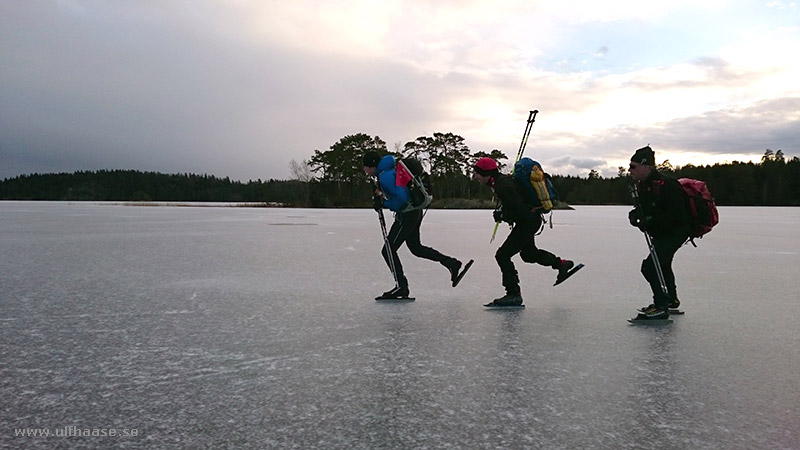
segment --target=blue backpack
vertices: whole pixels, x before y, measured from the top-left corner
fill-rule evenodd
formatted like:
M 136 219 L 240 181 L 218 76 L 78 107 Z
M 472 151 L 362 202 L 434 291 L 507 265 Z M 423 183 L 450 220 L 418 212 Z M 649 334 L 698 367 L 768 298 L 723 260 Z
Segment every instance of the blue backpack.
M 550 176 L 544 172 L 540 164 L 528 157 L 524 157 L 515 163 L 513 173 L 513 177 L 519 181 L 528 197 L 524 199 L 526 203 L 533 205 L 533 212 L 539 212 L 543 214 L 549 213 L 554 207 L 558 200 L 558 195 L 550 179 Z

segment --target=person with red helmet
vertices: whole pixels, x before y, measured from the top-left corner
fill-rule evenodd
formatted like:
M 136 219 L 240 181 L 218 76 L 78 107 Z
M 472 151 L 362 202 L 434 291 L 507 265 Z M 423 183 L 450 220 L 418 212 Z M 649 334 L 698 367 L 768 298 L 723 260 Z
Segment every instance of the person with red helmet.
M 495 257 L 502 274 L 502 281 L 506 294 L 485 306 L 493 307 L 522 306 L 523 301 L 520 288 L 518 272 L 510 258 L 519 253 L 524 262 L 546 266 L 558 271 L 556 284 L 560 284 L 584 265 L 580 264 L 577 267 L 573 261 L 561 258 L 548 251 L 536 247 L 535 235 L 541 227 L 543 218 L 540 212 L 534 210 L 533 206 L 525 203 L 524 187 L 513 177 L 499 172 L 497 163 L 493 158 L 483 157 L 477 160 L 473 167 L 473 178 L 482 184 L 489 186 L 494 192 L 502 207 L 492 212 L 495 222 L 505 221 L 513 227 L 509 235 L 496 252 Z

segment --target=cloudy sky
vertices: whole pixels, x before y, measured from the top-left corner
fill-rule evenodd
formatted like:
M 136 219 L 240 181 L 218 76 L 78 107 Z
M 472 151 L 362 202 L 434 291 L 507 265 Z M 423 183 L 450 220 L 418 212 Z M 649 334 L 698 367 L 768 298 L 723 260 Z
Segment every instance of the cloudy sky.
M 132 169 L 170 173 L 202 173 L 242 180 L 290 178 L 289 164 L 325 150 L 346 135 L 361 133 L 380 136 L 390 147 L 438 132 L 451 132 L 464 137 L 472 152 L 500 149 L 513 158 L 519 147 L 529 110 L 540 110 L 525 153 L 541 161 L 549 172 L 586 176 L 591 168 L 611 177 L 639 146 L 651 144 L 659 161 L 667 158 L 675 165 L 758 160 L 766 149 L 781 150 L 788 156 L 800 156 L 800 8 L 797 0 L 677 0 L 654 2 L 635 0 L 180 0 L 0 0 L 0 179 L 22 174 L 105 169 Z

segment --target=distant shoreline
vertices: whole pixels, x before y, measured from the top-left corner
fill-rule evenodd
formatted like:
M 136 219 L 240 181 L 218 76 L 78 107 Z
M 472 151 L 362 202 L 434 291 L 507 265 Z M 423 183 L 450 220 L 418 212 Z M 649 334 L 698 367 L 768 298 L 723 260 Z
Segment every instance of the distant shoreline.
M 240 208 L 286 208 L 309 209 L 358 209 L 373 208 L 370 206 L 358 205 L 325 207 L 296 205 L 287 203 L 273 202 L 192 202 L 170 201 L 105 201 L 83 200 L 0 200 L 0 203 L 24 202 L 43 203 L 62 203 L 78 205 L 93 205 L 143 207 L 217 207 Z M 442 210 L 464 210 L 479 209 L 490 210 L 495 208 L 494 202 L 469 199 L 447 199 L 433 202 L 429 209 Z M 553 210 L 574 210 L 572 206 L 561 201 Z

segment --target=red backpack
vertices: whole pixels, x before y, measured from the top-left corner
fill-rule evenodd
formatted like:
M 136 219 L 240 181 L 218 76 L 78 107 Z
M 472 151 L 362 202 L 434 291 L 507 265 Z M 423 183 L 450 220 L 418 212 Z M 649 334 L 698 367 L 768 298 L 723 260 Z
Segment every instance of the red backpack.
M 678 181 L 687 195 L 692 227 L 689 238 L 692 244 L 696 247 L 694 238 L 699 238 L 711 231 L 714 226 L 719 223 L 719 217 L 715 201 L 708 188 L 705 182 L 699 180 L 687 178 L 680 178 Z

